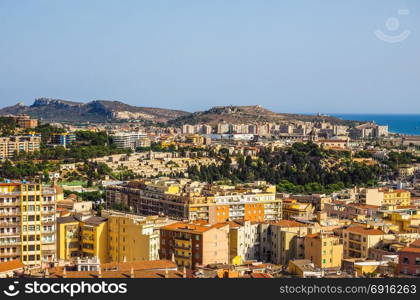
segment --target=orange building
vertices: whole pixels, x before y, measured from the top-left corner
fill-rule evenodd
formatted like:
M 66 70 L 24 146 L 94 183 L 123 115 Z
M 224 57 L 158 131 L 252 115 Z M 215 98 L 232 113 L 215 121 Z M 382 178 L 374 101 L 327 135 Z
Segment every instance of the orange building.
M 196 223 L 180 222 L 165 226 L 160 229 L 160 255 L 161 259 L 174 259 L 178 266 L 183 266 L 190 269 L 194 269 L 198 265 L 205 265 L 217 263 L 229 263 L 229 224 L 218 224 L 210 225 L 202 222 Z

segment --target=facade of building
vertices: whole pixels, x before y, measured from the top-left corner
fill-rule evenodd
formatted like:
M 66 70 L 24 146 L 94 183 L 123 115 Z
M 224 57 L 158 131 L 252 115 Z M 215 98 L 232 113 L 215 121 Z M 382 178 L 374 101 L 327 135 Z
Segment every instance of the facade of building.
M 55 216 L 56 208 L 56 201 L 59 196 L 56 188 L 52 187 L 44 186 L 40 184 L 14 183 L 0 183 L 0 261 L 6 261 L 18 259 L 26 265 L 40 265 L 55 261 L 56 257 L 56 246 L 55 242 L 56 226 L 56 220 Z
M 339 237 L 331 234 L 317 233 L 313 234 L 308 234 L 305 238 L 304 244 L 305 258 L 310 260 L 318 267 L 322 269 L 340 269 L 343 256 L 343 246 L 340 242 Z
M 264 221 L 272 221 L 281 218 L 281 199 L 277 199 L 275 195 L 275 186 L 268 185 L 264 182 L 258 182 L 247 185 L 228 186 L 212 185 L 184 179 L 161 179 L 143 180 L 130 183 L 124 186 L 115 186 L 107 188 L 106 195 L 108 207 L 118 203 L 123 203 L 129 207 L 136 213 L 142 215 L 162 215 L 182 220 L 204 220 L 210 223 L 217 223 L 240 219 L 259 222 Z
M 17 125 L 18 127 L 27 129 L 32 128 L 34 128 L 38 126 L 38 120 L 36 119 L 31 119 L 30 116 L 26 115 L 20 115 L 15 117 L 14 116 Z
M 146 135 L 140 132 L 121 132 L 111 135 L 111 136 L 113 144 L 115 144 L 117 148 L 123 149 L 128 148 L 133 150 L 139 147 L 143 144 L 143 140 L 146 136 Z
M 294 199 L 284 199 L 282 205 L 282 218 L 285 219 L 291 219 L 294 217 L 303 218 L 307 218 L 312 215 L 314 211 L 314 206 L 310 203 L 301 203 Z
M 248 221 L 230 221 L 228 223 L 230 228 L 229 231 L 229 258 L 231 263 L 235 258 L 242 260 L 260 260 L 260 241 L 259 224 L 254 222 Z
M 100 261 L 104 263 L 109 261 L 108 256 L 108 224 L 106 218 L 88 215 L 87 216 L 77 214 L 67 217 L 57 218 L 57 245 L 58 259 L 63 260 L 67 260 L 78 257 L 97 257 Z
M 420 274 L 420 248 L 412 247 L 405 247 L 399 251 L 399 258 L 398 269 L 399 273 L 419 276 Z
M 364 190 L 361 194 L 361 199 L 365 204 L 372 205 L 380 206 L 385 205 L 390 205 L 409 206 L 411 203 L 411 194 L 409 191 L 400 189 L 396 190 L 387 188 L 380 188 L 382 189 L 374 188 L 370 188 Z
M 229 224 L 224 224 L 206 225 L 195 223 L 179 222 L 160 228 L 160 255 L 161 259 L 174 259 L 178 266 L 194 269 L 199 265 L 205 265 L 218 263 L 229 264 Z
M 271 263 L 278 264 L 286 266 L 290 260 L 295 259 L 304 259 L 304 239 L 307 234 L 311 233 L 309 229 L 308 225 L 298 222 L 290 220 L 280 220 L 280 221 L 270 224 L 271 238 Z
M 59 145 L 64 147 L 66 148 L 73 144 L 75 141 L 76 143 L 76 135 L 71 133 L 61 133 L 59 134 L 53 134 L 51 137 L 51 143 L 55 145 Z
M 153 216 L 144 217 L 130 214 L 125 214 L 112 212 L 108 214 L 108 237 L 109 239 L 108 244 L 109 260 L 113 262 L 159 260 L 160 238 L 160 227 L 162 227 L 174 223 L 175 221 L 163 217 Z
M 0 160 L 9 159 L 13 158 L 16 153 L 25 152 L 31 152 L 40 151 L 41 136 L 29 135 L 27 136 L 18 136 L 0 137 Z
M 378 229 L 370 228 L 359 226 L 353 226 L 343 230 L 343 231 L 344 258 L 367 258 L 369 255 L 369 248 L 373 247 L 383 239 L 391 239 L 395 236 L 387 234 L 383 231 Z

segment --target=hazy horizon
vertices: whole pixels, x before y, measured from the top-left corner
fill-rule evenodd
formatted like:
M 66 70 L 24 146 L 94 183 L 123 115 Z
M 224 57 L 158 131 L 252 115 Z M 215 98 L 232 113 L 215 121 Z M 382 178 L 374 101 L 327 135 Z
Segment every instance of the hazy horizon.
M 30 105 L 35 98 L 45 97 L 81 102 L 103 99 L 120 101 L 131 105 L 175 109 L 193 112 L 226 105 L 260 105 L 278 113 L 330 114 L 420 114 L 420 31 L 419 2 L 415 0 L 358 0 L 339 3 L 333 0 L 258 1 L 246 0 L 229 2 L 218 0 L 209 2 L 186 0 L 127 1 L 122 2 L 114 0 L 70 1 L 27 0 L 23 1 L 2 0 L 0 6 L 0 106 L 5 107 L 21 102 Z M 374 34 L 378 30 L 393 38 L 408 30 L 410 34 L 402 42 L 392 43 L 382 40 Z

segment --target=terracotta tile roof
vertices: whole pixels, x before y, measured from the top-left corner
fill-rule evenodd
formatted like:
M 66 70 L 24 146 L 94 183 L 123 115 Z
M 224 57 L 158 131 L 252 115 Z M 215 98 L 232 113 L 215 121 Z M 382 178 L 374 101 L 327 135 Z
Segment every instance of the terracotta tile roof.
M 116 262 L 101 264 L 101 268 L 104 269 L 111 269 L 117 267 L 118 267 L 119 270 L 124 271 L 131 270 L 132 267 L 135 270 L 147 270 L 170 269 L 176 269 L 177 265 L 173 262 L 169 260 L 156 260 L 154 261 L 140 261 L 117 263 Z
M 315 238 L 319 237 L 320 234 L 319 233 L 316 233 L 312 234 L 307 234 L 306 237 L 309 238 Z
M 269 274 L 265 273 L 253 273 L 249 276 L 251 276 L 251 278 L 273 278 L 273 276 Z
M 410 246 L 416 248 L 420 248 L 420 239 L 419 239 L 415 241 L 410 244 Z
M 240 222 L 232 221 L 226 221 L 228 222 L 223 222 L 223 224 L 229 225 L 230 228 L 238 228 L 244 225 L 239 223 Z
M 193 223 L 179 222 L 177 223 L 171 224 L 160 228 L 163 230 L 178 231 L 183 231 L 193 233 L 197 233 L 199 234 L 215 228 L 220 228 L 228 225 L 223 223 L 218 223 L 210 226 L 210 225 L 204 226 L 206 225 L 198 225 Z
M 133 270 L 135 278 L 165 278 L 166 269 L 168 272 L 168 278 L 183 278 L 183 273 L 177 271 L 177 267 L 174 262 L 167 260 L 158 260 L 154 261 L 141 261 L 117 263 L 109 263 L 101 264 L 101 278 L 131 278 L 131 270 Z M 65 278 L 99 278 L 99 271 L 72 271 L 66 270 Z M 57 267 L 48 269 L 51 278 L 63 278 L 63 267 Z M 191 277 L 191 274 L 187 273 L 187 277 Z
M 404 193 L 409 192 L 407 190 L 399 189 L 393 191 L 399 193 Z
M 3 272 L 8 272 L 16 270 L 21 269 L 25 266 L 24 265 L 20 260 L 11 260 L 13 261 L 4 262 L 0 263 L 0 273 Z
M 0 183 L 0 186 L 19 186 L 22 184 L 16 183 Z
M 347 205 L 350 206 L 358 208 L 363 208 L 361 209 L 365 208 L 378 209 L 380 208 L 380 206 L 365 204 L 354 203 L 351 203 Z
M 350 232 L 355 233 L 366 235 L 385 235 L 386 233 L 381 230 L 369 228 L 366 228 L 358 226 L 353 226 L 355 227 L 349 227 L 345 230 Z
M 66 271 L 65 278 L 131 278 L 131 271 L 122 272 L 120 271 L 102 271 L 100 276 L 98 272 L 90 271 L 80 271 L 82 272 L 74 271 Z M 134 271 L 133 278 L 165 278 L 166 271 Z M 168 271 L 168 278 L 183 278 L 183 272 L 173 271 Z M 50 274 L 49 278 L 63 278 L 63 273 L 58 273 Z M 187 277 L 192 276 L 189 274 L 187 274 Z
M 281 220 L 276 222 L 271 223 L 269 224 L 274 225 L 282 227 L 307 227 L 308 225 L 306 224 L 291 220 Z
M 400 252 L 415 253 L 420 253 L 420 248 L 408 247 L 404 247 L 406 248 L 403 248 L 398 252 L 402 253 Z

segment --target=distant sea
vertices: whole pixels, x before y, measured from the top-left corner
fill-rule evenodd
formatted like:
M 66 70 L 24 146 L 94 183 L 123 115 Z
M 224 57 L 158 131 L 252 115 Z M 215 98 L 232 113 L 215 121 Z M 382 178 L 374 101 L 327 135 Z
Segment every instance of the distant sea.
M 333 116 L 341 118 L 345 120 L 368 121 L 373 121 L 380 125 L 389 125 L 389 132 L 411 135 L 420 135 L 420 114 L 331 114 Z

